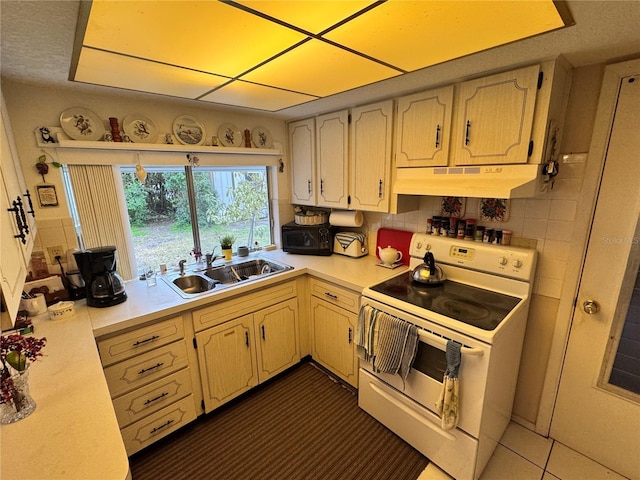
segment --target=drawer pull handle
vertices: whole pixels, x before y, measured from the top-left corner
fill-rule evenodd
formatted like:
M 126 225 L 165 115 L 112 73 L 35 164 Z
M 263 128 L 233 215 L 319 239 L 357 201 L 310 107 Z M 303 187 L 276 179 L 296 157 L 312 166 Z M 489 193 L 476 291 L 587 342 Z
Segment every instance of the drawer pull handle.
M 174 421 L 172 418 L 171 420 L 169 420 L 163 424 L 157 427 L 153 428 L 150 432 L 150 434 L 154 434 L 160 430 L 165 428 L 171 425 Z
M 153 336 L 143 340 L 137 341 L 133 344 L 133 347 L 136 347 L 143 344 L 157 340 L 157 339 L 161 337 L 157 335 L 153 335 Z
M 163 392 L 163 393 L 153 398 L 146 400 L 143 405 L 148 405 L 163 398 L 170 394 L 167 392 Z
M 165 362 L 160 362 L 155 365 L 147 368 L 145 368 L 139 371 L 138 374 L 141 375 L 153 370 L 161 367 L 164 363 Z
M 332 299 L 337 301 L 338 300 L 338 296 L 333 294 L 329 292 L 325 292 L 325 296 L 326 296 Z

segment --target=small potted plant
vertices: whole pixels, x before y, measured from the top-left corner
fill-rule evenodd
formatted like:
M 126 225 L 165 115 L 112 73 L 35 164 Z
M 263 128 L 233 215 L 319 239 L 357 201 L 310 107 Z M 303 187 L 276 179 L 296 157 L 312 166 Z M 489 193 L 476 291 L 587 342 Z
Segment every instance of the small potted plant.
M 226 261 L 230 261 L 232 258 L 232 246 L 235 241 L 235 237 L 232 235 L 225 235 L 220 239 L 221 249 Z

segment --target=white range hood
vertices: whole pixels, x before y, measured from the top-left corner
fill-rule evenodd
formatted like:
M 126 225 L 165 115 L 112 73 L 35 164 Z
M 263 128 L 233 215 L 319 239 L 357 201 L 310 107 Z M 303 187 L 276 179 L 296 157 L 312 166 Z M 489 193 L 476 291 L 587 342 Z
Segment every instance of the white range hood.
M 449 167 L 397 168 L 393 189 L 394 194 L 413 195 L 473 197 L 480 198 L 522 198 L 533 197 L 548 190 L 548 186 L 544 182 L 543 165 L 503 165 L 481 166 Z

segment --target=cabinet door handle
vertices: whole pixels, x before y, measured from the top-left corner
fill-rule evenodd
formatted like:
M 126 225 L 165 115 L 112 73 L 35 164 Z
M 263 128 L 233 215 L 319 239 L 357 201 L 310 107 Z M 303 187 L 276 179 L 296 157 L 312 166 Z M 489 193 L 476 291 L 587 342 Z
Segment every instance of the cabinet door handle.
M 153 398 L 149 399 L 144 402 L 144 405 L 148 405 L 163 398 L 170 394 L 167 392 L 163 392 L 163 393 Z
M 160 338 L 160 336 L 154 335 L 153 336 L 143 340 L 137 341 L 133 344 L 131 345 L 134 347 L 153 341 L 159 338 Z
M 381 178 L 379 181 L 379 190 L 378 194 L 379 198 L 382 198 L 383 194 L 383 182 Z
M 441 128 L 439 124 L 438 124 L 436 128 L 435 145 L 435 146 L 437 149 L 440 145 L 440 136 Z
M 312 181 L 308 180 L 308 193 L 311 194 L 311 182 Z
M 23 206 L 22 200 L 18 195 L 17 200 L 17 204 L 19 211 L 22 227 L 25 234 L 29 234 L 29 229 L 27 221 L 25 212 Z
M 348 343 L 351 344 L 352 342 L 352 329 L 350 326 L 348 329 Z
M 468 119 L 466 123 L 465 138 L 465 145 L 469 145 L 470 141 L 470 130 L 471 124 L 469 120 Z
M 15 199 L 12 203 L 13 207 L 6 210 L 14 213 L 16 225 L 19 232 L 18 234 L 14 235 L 14 238 L 20 238 L 23 244 L 26 244 L 26 236 L 24 232 L 24 227 L 22 223 L 18 207 L 18 203 Z
M 161 367 L 164 363 L 164 362 L 157 363 L 157 364 L 147 368 L 145 368 L 139 371 L 138 374 L 141 375 L 153 370 Z
M 263 324 L 261 327 L 262 337 L 263 340 L 266 340 L 265 332 L 265 328 Z
M 152 429 L 149 433 L 152 434 L 156 433 L 158 431 L 167 427 L 171 425 L 174 421 L 173 419 L 169 420 L 163 424 L 159 426 Z
M 322 178 L 320 181 L 320 193 L 323 194 L 324 192 L 324 182 Z
M 245 342 L 248 349 L 250 345 L 249 344 L 249 335 L 248 331 L 245 331 Z
M 29 206 L 29 211 L 26 213 L 28 213 L 33 217 L 31 218 L 35 218 L 35 213 L 33 207 L 31 196 L 31 195 L 28 189 L 27 189 L 24 195 L 27 198 Z
M 326 296 L 333 300 L 338 300 L 338 296 L 333 294 L 329 292 L 324 292 L 325 296 Z

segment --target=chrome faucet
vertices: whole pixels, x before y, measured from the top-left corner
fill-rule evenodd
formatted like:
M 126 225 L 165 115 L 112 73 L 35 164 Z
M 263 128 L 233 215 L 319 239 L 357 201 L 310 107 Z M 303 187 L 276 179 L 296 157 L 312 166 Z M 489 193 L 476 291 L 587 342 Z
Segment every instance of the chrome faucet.
M 185 266 L 186 260 L 184 259 L 178 262 L 180 274 L 180 276 L 184 276 L 185 270 Z
M 222 255 L 214 255 L 212 252 L 211 254 L 207 254 L 205 255 L 206 259 L 206 265 L 207 269 L 212 267 L 213 262 L 217 261 L 216 260 L 224 258 L 224 256 Z

